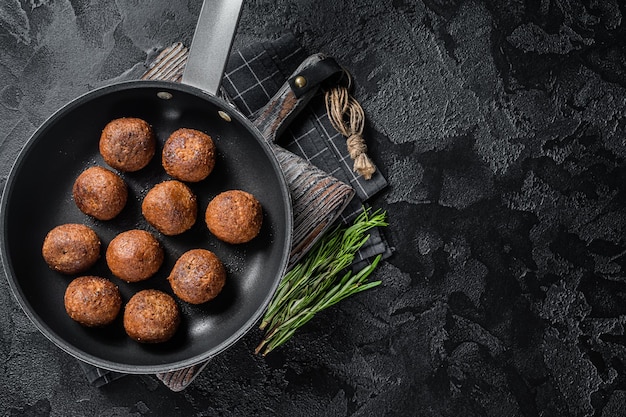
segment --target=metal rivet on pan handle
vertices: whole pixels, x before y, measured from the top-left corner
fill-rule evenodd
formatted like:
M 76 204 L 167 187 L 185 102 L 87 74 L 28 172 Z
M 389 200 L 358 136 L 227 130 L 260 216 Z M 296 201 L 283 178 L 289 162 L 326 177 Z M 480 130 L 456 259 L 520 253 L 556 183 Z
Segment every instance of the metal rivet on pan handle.
M 174 97 L 173 96 L 170 92 L 165 91 L 161 91 L 157 93 L 157 97 L 164 100 L 168 100 Z
M 229 114 L 221 110 L 219 110 L 218 113 L 219 116 L 224 120 L 228 122 L 232 122 L 230 121 L 232 120 Z

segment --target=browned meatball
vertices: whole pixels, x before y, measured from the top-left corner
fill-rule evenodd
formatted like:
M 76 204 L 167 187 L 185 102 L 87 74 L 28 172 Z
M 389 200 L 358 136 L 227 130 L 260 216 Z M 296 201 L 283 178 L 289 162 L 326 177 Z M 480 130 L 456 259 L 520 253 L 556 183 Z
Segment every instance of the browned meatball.
M 197 203 L 196 198 L 190 188 L 180 181 L 174 180 L 170 180 L 155 185 L 147 194 L 142 203 L 142 213 L 147 221 L 154 227 L 162 233 L 169 236 L 180 234 L 190 229 L 195 223 L 197 216 Z
M 236 244 L 248 242 L 259 234 L 262 224 L 262 209 L 261 205 L 253 195 L 244 191 L 238 190 L 230 190 L 217 195 L 208 205 L 205 214 L 205 219 L 208 229 L 219 239 L 229 243 Z
M 110 270 L 117 277 L 127 282 L 136 282 L 148 279 L 157 272 L 164 260 L 164 252 L 158 240 L 150 233 L 146 231 L 136 229 L 123 232 L 117 235 L 110 243 L 106 252 L 106 260 Z
M 162 154 L 162 164 L 166 172 L 171 176 L 181 181 L 196 182 L 203 180 L 210 174 L 214 167 L 215 163 L 215 146 L 211 137 L 203 132 L 197 130 L 186 128 L 182 128 L 173 132 L 165 142 Z
M 156 141 L 151 126 L 144 120 L 137 118 L 121 118 L 110 121 L 104 128 L 101 135 L 99 143 L 99 150 L 106 163 L 110 166 L 121 171 L 130 172 L 138 171 L 148 165 L 156 151 Z
M 175 334 L 180 322 L 180 313 L 177 305 L 174 299 L 169 295 L 158 290 L 150 289 L 146 289 L 138 292 L 129 300 L 125 308 L 123 322 L 126 333 L 133 339 L 139 342 L 146 343 L 159 343 L 167 341 Z
M 109 220 L 117 216 L 122 210 L 126 204 L 128 196 L 128 192 L 127 187 L 123 179 L 115 173 L 103 167 L 95 166 L 84 170 L 77 178 L 74 183 L 72 192 L 75 203 L 82 212 L 95 218 L 101 220 Z
M 92 327 L 103 326 L 112 322 L 117 316 L 121 308 L 122 302 L 121 296 L 118 287 L 110 281 L 104 278 L 96 276 L 83 276 L 75 279 L 68 285 L 64 297 L 65 308 L 69 316 L 74 320 L 85 326 Z
M 48 232 L 44 240 L 42 248 L 42 255 L 47 264 L 54 270 L 64 274 L 72 274 L 84 272 L 96 263 L 100 256 L 101 241 L 95 232 L 87 226 L 80 224 L 72 224 L 70 223 L 57 226 Z
M 201 304 L 211 300 L 219 294 L 224 286 L 226 278 L 226 271 L 220 259 L 211 251 L 204 249 L 194 249 L 184 253 L 176 262 L 168 278 L 168 280 L 176 296 L 185 301 L 192 304 Z

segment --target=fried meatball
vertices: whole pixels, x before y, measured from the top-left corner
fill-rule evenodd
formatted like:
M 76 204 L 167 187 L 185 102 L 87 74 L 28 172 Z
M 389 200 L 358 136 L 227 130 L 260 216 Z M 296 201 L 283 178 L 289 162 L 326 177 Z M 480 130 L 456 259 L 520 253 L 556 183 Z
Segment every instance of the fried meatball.
M 171 236 L 180 234 L 190 229 L 195 223 L 198 211 L 196 198 L 190 188 L 180 181 L 174 180 L 170 180 L 155 185 L 147 194 L 142 203 L 142 214 L 149 223 L 158 230 L 165 235 Z
M 128 196 L 128 189 L 123 179 L 115 173 L 105 168 L 99 166 L 95 166 L 87 169 L 80 174 L 76 179 L 74 183 L 72 193 L 76 206 L 84 213 L 100 220 L 109 220 L 117 216 L 122 210 L 126 204 Z
M 168 278 L 168 280 L 175 295 L 184 301 L 193 304 L 201 304 L 211 300 L 219 294 L 224 286 L 226 279 L 226 271 L 220 259 L 211 251 L 204 249 L 193 249 L 184 253 L 176 262 Z
M 214 167 L 215 163 L 215 146 L 211 137 L 203 132 L 197 130 L 186 128 L 182 128 L 173 132 L 165 142 L 162 154 L 162 164 L 167 174 L 181 181 L 196 182 L 203 180 L 210 174 Z
M 154 134 L 150 125 L 142 119 L 126 117 L 113 120 L 106 125 L 102 131 L 99 143 L 99 150 L 106 163 L 110 166 L 121 171 L 128 172 L 138 171 L 148 165 L 156 151 L 156 142 Z
M 161 291 L 152 289 L 146 289 L 138 292 L 130 299 L 126 305 L 123 318 L 123 323 L 126 333 L 133 339 L 142 343 L 160 343 L 169 340 L 175 333 L 180 323 L 180 313 L 177 305 L 174 299 L 169 295 Z
M 96 276 L 83 276 L 75 279 L 68 285 L 64 297 L 64 303 L 67 313 L 72 319 L 85 326 L 90 327 L 104 326 L 115 320 L 121 308 L 122 302 L 121 296 L 118 287 L 113 283 L 107 279 Z
M 258 200 L 251 194 L 247 192 L 239 190 L 230 190 L 217 195 L 208 205 L 205 214 L 205 219 L 208 229 L 219 239 L 228 243 L 236 244 L 248 242 L 259 234 L 262 224 L 262 207 Z
M 164 252 L 158 240 L 149 232 L 142 230 L 135 229 L 123 232 L 117 235 L 108 245 L 105 256 L 107 264 L 112 273 L 117 277 L 127 282 L 136 282 L 148 279 L 156 273 L 163 263 L 164 257 Z
M 44 240 L 42 248 L 42 254 L 44 259 L 51 269 L 64 274 L 72 274 L 84 272 L 96 263 L 100 256 L 101 241 L 95 232 L 87 226 L 82 224 L 72 224 L 70 223 L 57 226 L 48 232 Z

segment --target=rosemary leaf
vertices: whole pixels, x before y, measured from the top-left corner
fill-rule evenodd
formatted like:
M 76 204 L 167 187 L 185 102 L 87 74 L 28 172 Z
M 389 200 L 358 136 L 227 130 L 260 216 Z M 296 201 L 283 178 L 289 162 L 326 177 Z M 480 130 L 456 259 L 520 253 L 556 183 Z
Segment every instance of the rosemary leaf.
M 377 256 L 372 263 L 355 274 L 346 270 L 352 263 L 357 252 L 369 238 L 369 230 L 375 227 L 387 226 L 386 213 L 378 209 L 372 213 L 370 209 L 364 209 L 354 220 L 350 226 L 336 227 L 320 239 L 303 259 L 285 274 L 262 320 L 260 328 L 266 331 L 264 338 L 256 349 L 257 353 L 261 352 L 265 355 L 289 340 L 298 328 L 304 325 L 322 310 L 332 306 L 350 296 L 380 285 L 380 281 L 368 282 L 367 279 L 379 263 L 381 256 Z

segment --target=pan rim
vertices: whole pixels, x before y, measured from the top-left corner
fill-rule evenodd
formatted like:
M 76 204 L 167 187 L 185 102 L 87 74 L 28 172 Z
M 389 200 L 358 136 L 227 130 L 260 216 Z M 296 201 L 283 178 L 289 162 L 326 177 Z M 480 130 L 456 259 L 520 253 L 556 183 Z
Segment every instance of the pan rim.
M 103 86 L 84 93 L 55 111 L 32 133 L 21 148 L 10 169 L 3 187 L 0 203 L 0 214 L 2 218 L 2 230 L 0 250 L 0 258 L 9 287 L 19 306 L 36 328 L 42 334 L 56 346 L 73 357 L 86 363 L 106 370 L 131 374 L 152 374 L 176 371 L 205 362 L 229 348 L 246 335 L 262 316 L 279 286 L 280 280 L 287 269 L 293 234 L 293 207 L 286 179 L 278 161 L 269 144 L 250 120 L 231 104 L 207 92 L 195 87 L 170 81 L 152 80 L 133 80 Z M 36 310 L 27 300 L 22 287 L 18 282 L 8 246 L 7 226 L 8 222 L 7 212 L 17 179 L 24 166 L 24 162 L 34 146 L 45 137 L 45 132 L 65 113 L 81 105 L 102 95 L 109 94 L 130 89 L 168 89 L 192 94 L 225 110 L 229 110 L 228 115 L 243 125 L 260 144 L 277 177 L 285 211 L 285 221 L 280 224 L 286 231 L 281 254 L 280 266 L 274 278 L 270 289 L 255 312 L 241 325 L 237 331 L 213 348 L 194 356 L 174 362 L 150 365 L 134 365 L 112 361 L 95 356 L 75 347 L 65 339 L 61 337 L 41 319 Z

